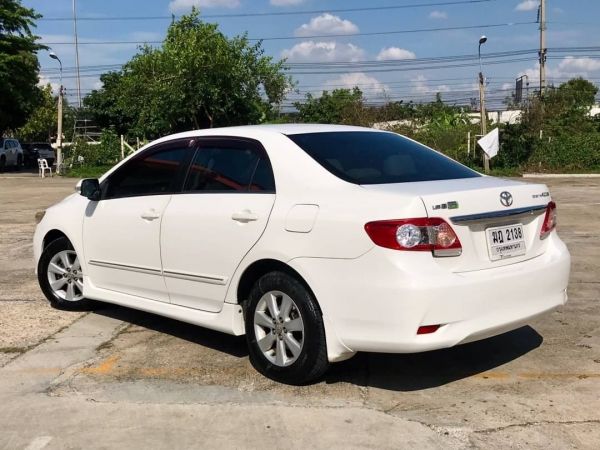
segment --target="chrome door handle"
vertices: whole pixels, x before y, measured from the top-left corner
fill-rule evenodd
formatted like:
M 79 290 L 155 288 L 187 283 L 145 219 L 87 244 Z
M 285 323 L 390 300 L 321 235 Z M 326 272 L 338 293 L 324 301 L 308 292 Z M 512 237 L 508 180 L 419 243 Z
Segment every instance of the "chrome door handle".
M 140 217 L 145 220 L 154 220 L 159 218 L 160 216 L 161 215 L 154 210 L 152 209 L 142 213 Z
M 249 210 L 246 210 L 232 214 L 231 218 L 235 221 L 243 223 L 247 223 L 252 221 L 256 221 L 258 220 L 258 216 L 250 211 Z

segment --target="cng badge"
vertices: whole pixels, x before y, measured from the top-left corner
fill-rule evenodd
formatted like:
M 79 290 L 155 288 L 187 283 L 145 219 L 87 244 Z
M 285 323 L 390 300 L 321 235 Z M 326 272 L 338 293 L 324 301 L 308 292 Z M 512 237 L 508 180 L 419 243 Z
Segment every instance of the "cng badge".
M 449 202 L 436 205 L 433 205 L 432 208 L 434 210 L 447 209 L 451 210 L 452 209 L 458 209 L 459 205 L 457 201 L 449 201 Z

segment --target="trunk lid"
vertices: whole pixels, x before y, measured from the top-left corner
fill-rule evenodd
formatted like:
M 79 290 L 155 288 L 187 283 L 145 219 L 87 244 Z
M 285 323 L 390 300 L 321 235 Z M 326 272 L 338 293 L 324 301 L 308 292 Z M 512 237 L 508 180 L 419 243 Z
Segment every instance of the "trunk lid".
M 546 242 L 539 238 L 545 212 L 545 207 L 551 199 L 548 189 L 544 184 L 533 184 L 484 176 L 475 178 L 382 185 L 364 185 L 367 190 L 420 197 L 429 217 L 441 217 L 450 224 L 460 239 L 462 246 L 462 254 L 457 257 L 435 258 L 438 263 L 455 272 L 480 270 L 517 263 L 541 255 L 545 250 Z M 507 234 L 514 233 L 511 240 Z

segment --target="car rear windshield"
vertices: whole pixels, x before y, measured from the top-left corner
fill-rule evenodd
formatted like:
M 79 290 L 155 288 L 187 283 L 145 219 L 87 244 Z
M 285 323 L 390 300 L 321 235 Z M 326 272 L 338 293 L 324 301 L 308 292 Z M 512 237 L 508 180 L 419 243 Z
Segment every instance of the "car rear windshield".
M 287 135 L 290 139 L 305 151 L 329 172 L 346 181 L 357 184 L 379 184 L 413 182 L 471 178 L 480 176 L 478 173 L 419 143 L 393 133 L 360 131 L 351 132 L 325 132 Z

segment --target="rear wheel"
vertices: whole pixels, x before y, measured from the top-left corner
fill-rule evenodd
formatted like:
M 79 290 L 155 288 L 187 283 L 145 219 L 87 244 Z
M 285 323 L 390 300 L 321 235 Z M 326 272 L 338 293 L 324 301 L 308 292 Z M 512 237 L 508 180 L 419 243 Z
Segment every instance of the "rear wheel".
M 83 297 L 83 274 L 77 253 L 67 238 L 61 237 L 48 244 L 41 255 L 38 266 L 38 280 L 41 288 L 46 297 L 54 307 L 61 309 L 87 309 L 93 303 Z
M 263 375 L 280 382 L 297 385 L 312 381 L 321 376 L 328 367 L 324 326 L 321 312 L 311 292 L 295 278 L 283 272 L 271 272 L 260 278 L 252 289 L 245 310 L 246 339 L 248 344 L 251 364 Z

